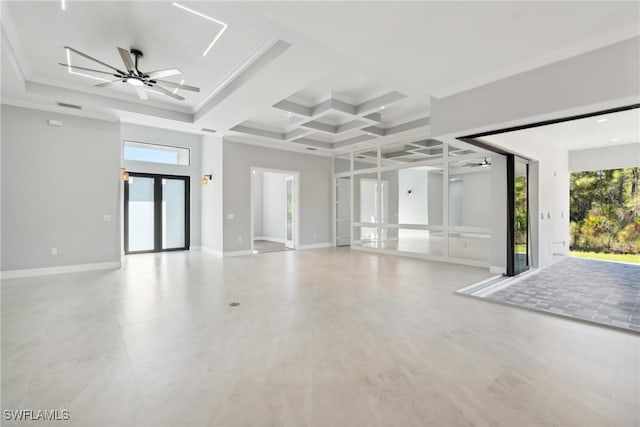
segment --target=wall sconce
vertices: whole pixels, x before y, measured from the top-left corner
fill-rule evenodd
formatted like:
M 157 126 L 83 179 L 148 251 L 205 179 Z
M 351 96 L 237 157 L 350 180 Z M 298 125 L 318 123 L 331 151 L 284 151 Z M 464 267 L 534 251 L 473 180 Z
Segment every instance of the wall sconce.
M 203 185 L 207 185 L 210 180 L 211 182 L 212 178 L 212 174 L 206 174 L 202 176 L 201 182 Z
M 129 173 L 123 168 L 121 168 L 121 170 L 120 174 L 121 178 L 124 182 L 128 182 L 129 180 Z

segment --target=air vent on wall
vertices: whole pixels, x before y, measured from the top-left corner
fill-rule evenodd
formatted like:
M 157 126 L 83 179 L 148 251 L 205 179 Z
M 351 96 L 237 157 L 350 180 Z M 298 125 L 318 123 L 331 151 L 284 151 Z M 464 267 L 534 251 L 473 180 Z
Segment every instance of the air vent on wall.
M 211 129 L 207 128 L 202 128 L 201 131 L 206 132 L 212 133 L 216 133 L 216 130 Z
M 73 104 L 58 102 L 57 101 L 57 105 L 62 107 L 76 109 L 82 109 L 82 106 L 77 105 Z

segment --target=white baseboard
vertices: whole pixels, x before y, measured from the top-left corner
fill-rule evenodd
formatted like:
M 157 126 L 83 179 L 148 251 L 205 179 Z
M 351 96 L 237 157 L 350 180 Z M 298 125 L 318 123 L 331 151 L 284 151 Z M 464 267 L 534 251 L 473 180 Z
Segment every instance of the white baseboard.
M 329 243 L 309 244 L 300 245 L 300 246 L 295 249 L 298 249 L 302 250 L 313 249 L 326 248 L 330 248 L 334 247 L 334 243 L 329 242 Z
M 493 274 L 504 274 L 506 273 L 506 269 L 504 267 L 498 266 L 490 266 L 489 268 L 489 272 Z
M 241 251 L 235 251 L 223 252 L 223 257 L 229 257 L 240 256 L 251 255 L 253 251 L 249 250 L 243 250 Z
M 43 268 L 30 269 L 12 270 L 4 271 L 0 272 L 2 279 L 22 278 L 46 275 L 50 275 L 88 271 L 112 269 L 116 269 L 121 268 L 122 263 L 118 261 L 116 262 L 111 262 L 87 264 L 73 265 Z
M 191 250 L 194 250 L 202 252 L 218 257 L 222 257 L 222 251 L 219 251 L 211 248 L 200 246 L 198 247 L 191 247 Z
M 282 239 L 274 238 L 270 237 L 258 236 L 253 238 L 254 242 L 256 240 L 262 240 L 271 242 L 284 244 L 286 240 Z

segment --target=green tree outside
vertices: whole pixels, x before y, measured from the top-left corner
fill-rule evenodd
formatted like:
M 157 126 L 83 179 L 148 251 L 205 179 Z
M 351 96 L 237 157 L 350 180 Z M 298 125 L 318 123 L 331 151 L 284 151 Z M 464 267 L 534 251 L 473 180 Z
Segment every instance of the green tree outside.
M 632 168 L 579 172 L 572 173 L 570 180 L 570 249 L 579 256 L 581 252 L 590 252 L 589 257 L 594 257 L 594 253 L 609 254 L 608 258 L 613 259 L 612 254 L 626 255 L 620 260 L 640 262 L 640 167 Z

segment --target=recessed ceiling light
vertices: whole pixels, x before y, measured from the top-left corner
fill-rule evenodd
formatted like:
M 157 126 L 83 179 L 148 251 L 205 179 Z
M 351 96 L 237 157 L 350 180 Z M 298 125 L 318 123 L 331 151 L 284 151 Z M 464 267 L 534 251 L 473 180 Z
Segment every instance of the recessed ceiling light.
M 66 0 L 61 0 L 61 6 L 62 10 L 66 10 Z
M 175 2 L 171 3 L 177 7 L 191 13 L 213 22 L 218 24 L 222 26 L 221 30 L 218 33 L 202 54 L 203 57 L 207 55 L 207 54 L 213 46 L 222 35 L 229 25 L 223 22 L 202 13 L 194 10 Z
M 613 138 L 609 141 L 615 142 L 620 141 L 620 138 Z
M 381 110 L 384 110 L 385 108 L 385 106 L 383 106 L 382 105 Z
M 609 119 L 605 118 L 600 118 L 595 121 L 598 123 L 602 123 L 607 121 Z

